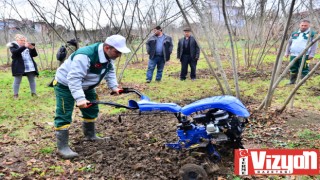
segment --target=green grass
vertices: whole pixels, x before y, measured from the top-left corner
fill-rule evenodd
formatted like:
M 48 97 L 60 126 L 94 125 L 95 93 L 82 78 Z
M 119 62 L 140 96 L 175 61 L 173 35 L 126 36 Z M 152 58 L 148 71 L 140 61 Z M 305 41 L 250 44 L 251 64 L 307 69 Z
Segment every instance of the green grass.
M 41 149 L 40 148 L 40 153 L 45 154 L 51 154 L 54 150 L 54 148 L 52 147 L 45 147 Z
M 42 169 L 36 167 L 32 168 L 32 171 L 28 173 L 33 174 L 41 174 L 43 172 Z
M 40 70 L 40 76 L 36 79 L 37 85 L 37 92 L 39 97 L 35 98 L 31 97 L 27 78 L 24 77 L 21 84 L 18 101 L 13 99 L 12 87 L 13 79 L 10 68 L 0 71 L 0 90 L 1 94 L 0 99 L 2 103 L 0 105 L 0 126 L 4 126 L 9 135 L 24 140 L 33 139 L 29 134 L 35 126 L 35 124 L 41 124 L 47 131 L 51 130 L 54 117 L 55 105 L 55 98 L 53 89 L 46 86 L 51 81 L 55 71 L 45 70 Z M 211 79 L 206 79 L 200 78 L 193 82 L 188 79 L 185 81 L 180 81 L 178 76 L 180 71 L 180 62 L 176 59 L 176 55 L 174 50 L 171 60 L 165 67 L 162 83 L 153 82 L 149 84 L 145 84 L 145 79 L 146 67 L 141 68 L 142 64 L 131 64 L 124 73 L 122 83 L 133 85 L 156 102 L 179 102 L 184 99 L 195 100 L 201 98 L 210 96 L 221 95 L 221 92 L 215 78 L 211 75 Z M 240 93 L 242 97 L 249 97 L 254 99 L 260 101 L 264 98 L 269 87 L 269 79 L 264 80 L 255 78 L 253 83 L 252 79 L 243 79 L 239 81 Z M 294 106 L 300 108 L 312 108 L 319 111 L 320 97 L 310 98 L 312 94 L 309 88 L 320 83 L 320 76 L 313 78 L 297 92 L 300 92 L 296 97 Z M 273 106 L 278 106 L 282 105 L 292 88 L 284 85 L 286 80 L 283 80 L 275 92 L 273 102 Z M 121 104 L 127 104 L 128 98 L 122 96 L 116 97 L 111 97 L 106 93 L 102 93 L 100 98 L 107 101 L 111 100 Z M 122 113 L 125 109 L 117 109 L 106 106 L 100 106 L 100 110 L 102 114 L 113 114 Z M 198 70 L 205 70 L 209 72 L 207 64 L 202 54 L 197 66 Z M 234 95 L 234 84 L 232 74 L 229 78 L 229 83 Z M 230 63 L 223 59 L 223 66 L 230 70 Z M 274 61 L 275 55 L 267 55 L 266 59 L 270 59 Z M 254 73 L 258 71 L 253 67 L 246 73 Z M 2 46 L 0 49 L 0 55 L 5 52 Z M 102 89 L 106 87 L 104 83 L 98 88 Z M 0 139 L 6 133 L 0 132 Z M 48 61 L 41 59 L 42 64 Z M 121 59 L 120 68 L 122 67 L 123 59 Z M 40 63 L 39 57 L 35 60 Z M 239 60 L 243 65 L 243 59 Z M 211 63 L 215 68 L 215 62 Z M 51 57 L 48 52 L 47 57 Z M 220 81 L 222 82 L 221 76 Z
M 296 133 L 296 139 L 291 140 L 286 143 L 285 142 L 285 147 L 293 149 L 300 148 L 313 148 L 318 147 L 318 145 L 320 141 L 320 133 L 316 131 L 312 131 L 309 129 L 303 129 L 305 130 L 301 130 Z
M 298 137 L 303 138 L 301 139 L 312 140 L 320 140 L 320 134 L 319 132 L 315 132 L 308 129 L 304 129 L 303 131 L 298 132 Z
M 24 175 L 14 172 L 10 172 L 10 175 L 15 178 L 20 178 Z
M 40 97 L 31 97 L 28 81 L 26 77 L 23 78 L 20 88 L 19 95 L 19 99 L 13 99 L 12 85 L 13 81 L 13 77 L 11 76 L 11 72 L 6 72 L 0 71 L 0 90 L 2 94 L 0 98 L 2 103 L 0 105 L 0 125 L 4 125 L 8 130 L 16 129 L 9 134 L 12 136 L 24 139 L 29 139 L 28 132 L 34 127 L 33 122 L 47 122 L 52 121 L 55 103 L 55 101 L 52 88 L 49 88 L 45 85 L 53 78 L 48 76 L 40 76 L 36 78 L 37 88 L 37 92 Z
M 78 171 L 81 171 L 90 172 L 94 171 L 94 166 L 90 164 L 86 166 L 78 169 Z
M 54 171 L 55 174 L 58 175 L 62 174 L 64 172 L 64 168 L 61 166 L 50 166 L 49 169 Z

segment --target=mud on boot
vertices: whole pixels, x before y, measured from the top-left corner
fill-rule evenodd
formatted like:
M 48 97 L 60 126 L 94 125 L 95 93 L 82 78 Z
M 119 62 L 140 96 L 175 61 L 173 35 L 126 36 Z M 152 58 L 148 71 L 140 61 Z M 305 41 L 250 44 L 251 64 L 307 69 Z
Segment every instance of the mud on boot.
M 57 143 L 58 153 L 63 159 L 71 159 L 75 158 L 79 156 L 78 153 L 75 152 L 71 150 L 68 144 L 69 138 L 69 131 L 67 130 L 57 130 L 55 134 L 56 134 Z
M 96 137 L 95 124 L 94 122 L 83 122 L 82 126 L 84 135 L 86 140 L 91 141 L 109 141 L 110 139 L 110 137 L 106 137 L 102 138 L 97 136 Z

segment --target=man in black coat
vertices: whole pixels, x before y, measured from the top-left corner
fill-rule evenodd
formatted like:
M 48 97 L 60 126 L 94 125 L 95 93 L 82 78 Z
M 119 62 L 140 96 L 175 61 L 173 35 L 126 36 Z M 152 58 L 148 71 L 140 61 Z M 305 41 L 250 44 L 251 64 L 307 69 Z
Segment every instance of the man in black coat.
M 190 76 L 192 80 L 196 80 L 196 68 L 200 53 L 200 49 L 198 45 L 193 36 L 191 36 L 191 29 L 189 28 L 185 28 L 184 31 L 184 38 L 181 38 L 178 43 L 177 54 L 177 58 L 180 59 L 181 65 L 180 81 L 181 80 L 185 80 L 188 73 L 188 64 L 191 68 L 191 72 Z

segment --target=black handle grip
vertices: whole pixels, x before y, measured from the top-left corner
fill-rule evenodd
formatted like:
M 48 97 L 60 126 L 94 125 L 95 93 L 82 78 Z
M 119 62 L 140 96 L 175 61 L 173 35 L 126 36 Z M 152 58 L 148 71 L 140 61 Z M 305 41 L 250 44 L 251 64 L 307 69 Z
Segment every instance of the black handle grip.
M 87 102 L 87 107 L 85 108 L 88 108 L 94 105 L 97 105 L 98 103 L 98 101 L 92 101 L 88 103 Z M 80 107 L 78 106 L 76 105 L 76 107 Z
M 102 104 L 112 106 L 116 108 L 120 108 L 133 109 L 138 109 L 137 107 L 133 107 L 127 106 L 120 104 L 112 102 L 97 101 L 93 101 L 89 102 L 92 103 L 94 105 L 98 104 Z

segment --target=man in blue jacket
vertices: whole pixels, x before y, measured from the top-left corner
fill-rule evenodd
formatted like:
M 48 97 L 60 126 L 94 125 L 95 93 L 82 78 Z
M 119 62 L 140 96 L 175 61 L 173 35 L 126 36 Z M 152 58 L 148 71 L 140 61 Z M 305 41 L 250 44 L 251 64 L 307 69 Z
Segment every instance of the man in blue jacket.
M 170 60 L 170 56 L 172 52 L 173 47 L 172 38 L 169 36 L 163 33 L 161 28 L 160 26 L 156 26 L 153 30 L 154 35 L 150 37 L 146 43 L 146 48 L 149 55 L 148 69 L 146 75 L 146 82 L 149 83 L 152 81 L 153 73 L 156 66 L 157 66 L 157 71 L 156 78 L 155 80 L 159 82 L 161 81 L 164 67 L 165 66 L 165 62 Z
M 72 121 L 72 114 L 74 107 L 74 102 L 81 109 L 83 123 L 82 126 L 85 138 L 92 141 L 104 139 L 96 136 L 95 126 L 95 122 L 98 116 L 99 109 L 97 105 L 90 106 L 90 101 L 93 101 L 97 99 L 97 95 L 95 89 L 104 78 L 106 81 L 108 86 L 115 94 L 119 94 L 118 84 L 115 71 L 114 60 L 123 53 L 129 53 L 130 49 L 126 47 L 126 41 L 124 37 L 120 35 L 112 35 L 106 39 L 104 43 L 97 43 L 80 48 L 70 55 L 66 61 L 57 69 L 55 80 L 53 83 L 56 96 L 56 112 L 54 122 L 56 133 L 58 152 L 61 157 L 65 159 L 70 159 L 79 156 L 76 152 L 72 151 L 68 145 L 69 136 L 69 132 L 68 130 Z
M 197 79 L 196 78 L 196 68 L 200 53 L 200 49 L 197 43 L 194 38 L 191 34 L 191 29 L 189 28 L 185 28 L 184 31 L 184 38 L 181 38 L 178 43 L 177 54 L 177 58 L 180 59 L 181 65 L 180 81 L 181 80 L 185 80 L 188 73 L 188 65 L 189 65 L 191 70 L 190 77 L 193 80 Z

